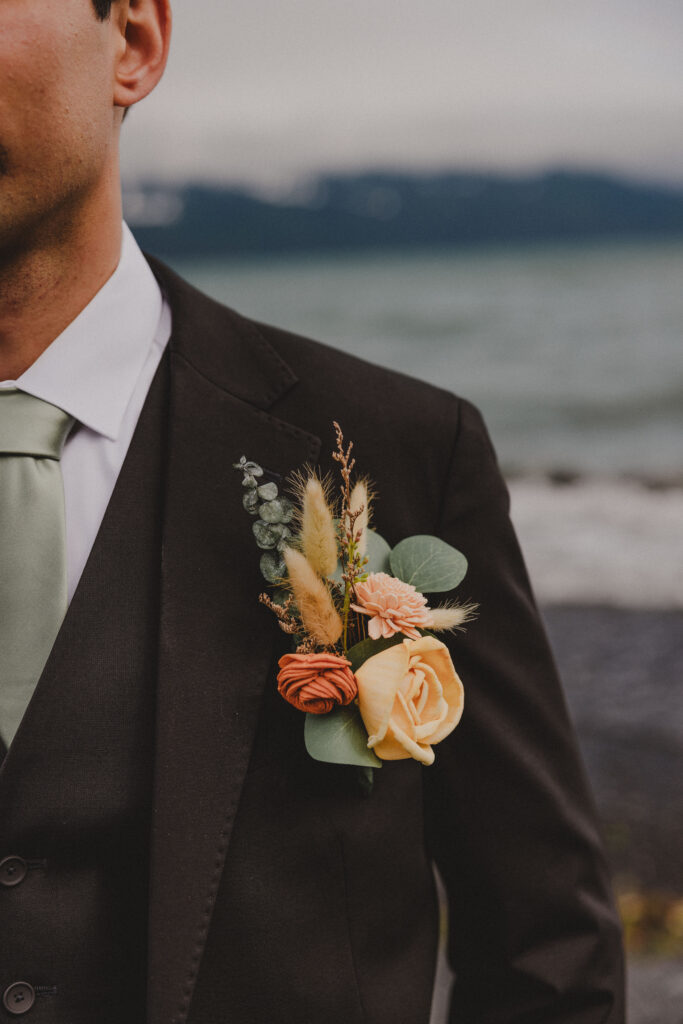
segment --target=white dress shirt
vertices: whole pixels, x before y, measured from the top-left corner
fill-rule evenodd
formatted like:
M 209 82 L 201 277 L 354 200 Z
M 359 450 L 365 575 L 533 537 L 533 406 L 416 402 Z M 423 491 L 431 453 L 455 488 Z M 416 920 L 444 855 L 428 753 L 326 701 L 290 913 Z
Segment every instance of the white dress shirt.
M 171 334 L 171 313 L 157 282 L 128 227 L 124 223 L 121 256 L 116 270 L 87 306 L 16 381 L 0 381 L 0 388 L 14 387 L 62 408 L 77 420 L 65 443 L 61 462 L 65 496 L 68 593 L 70 601 L 77 586 L 105 512 L 156 369 Z

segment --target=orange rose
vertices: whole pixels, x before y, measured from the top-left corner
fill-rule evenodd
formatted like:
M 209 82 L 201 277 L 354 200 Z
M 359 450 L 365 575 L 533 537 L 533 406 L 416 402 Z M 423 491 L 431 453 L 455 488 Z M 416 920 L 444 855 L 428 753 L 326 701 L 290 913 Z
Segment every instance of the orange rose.
M 326 714 L 337 705 L 347 705 L 357 696 L 357 684 L 348 660 L 333 654 L 323 653 L 321 654 L 288 654 L 279 659 L 278 691 L 287 701 L 300 710 L 315 714 Z
M 448 649 L 440 640 L 427 636 L 416 640 L 408 639 L 369 658 L 356 672 L 360 712 L 369 736 L 368 744 L 382 760 L 404 759 L 411 757 L 427 765 L 434 761 L 433 746 L 452 732 L 461 717 L 464 701 L 463 686 L 454 669 Z

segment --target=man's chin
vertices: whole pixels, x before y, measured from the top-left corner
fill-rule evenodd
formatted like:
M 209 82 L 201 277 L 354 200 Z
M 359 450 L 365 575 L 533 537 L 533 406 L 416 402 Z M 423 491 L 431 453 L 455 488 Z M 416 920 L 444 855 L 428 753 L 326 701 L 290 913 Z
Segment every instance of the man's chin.
M 22 216 L 17 207 L 16 197 L 10 194 L 10 190 L 3 187 L 3 180 L 0 176 L 0 268 L 5 268 L 20 259 L 22 254 L 33 247 L 37 227 L 36 218 L 29 216 Z

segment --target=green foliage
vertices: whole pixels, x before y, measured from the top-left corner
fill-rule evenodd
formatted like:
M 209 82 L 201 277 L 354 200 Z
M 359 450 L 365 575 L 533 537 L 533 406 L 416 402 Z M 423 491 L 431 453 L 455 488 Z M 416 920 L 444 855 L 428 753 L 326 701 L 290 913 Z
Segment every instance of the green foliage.
M 286 576 L 286 566 L 279 552 L 270 550 L 264 552 L 260 560 L 260 566 L 261 572 L 268 583 L 275 584 L 281 580 Z
M 258 487 L 257 490 L 258 497 L 265 502 L 270 502 L 277 498 L 278 494 L 278 488 L 276 484 L 272 482 L 270 482 Z
M 252 528 L 258 547 L 265 550 L 270 550 L 276 548 L 281 538 L 281 528 L 278 523 L 272 525 L 265 523 L 259 519 L 253 523 Z
M 376 640 L 370 639 L 366 639 L 358 643 L 352 647 L 346 652 L 346 656 L 351 663 L 351 668 L 354 673 L 361 667 L 361 665 L 371 657 L 387 649 L 403 642 L 406 638 L 401 632 L 389 638 Z
M 307 714 L 304 733 L 306 749 L 310 756 L 316 760 L 329 763 L 361 766 L 370 768 L 381 767 L 382 762 L 367 746 L 368 735 L 356 706 L 352 705 L 345 707 L 339 707 L 324 715 Z
M 368 562 L 363 568 L 363 575 L 379 572 L 391 573 L 389 559 L 391 548 L 384 538 L 369 528 L 367 534 L 367 554 Z M 338 561 L 334 574 L 330 578 L 341 584 L 343 568 L 341 561 Z M 338 519 L 334 524 L 338 526 Z
M 239 462 L 234 464 L 234 468 L 243 473 L 242 485 L 245 489 L 242 500 L 244 509 L 251 515 L 260 517 L 252 524 L 252 530 L 258 547 L 264 552 L 260 560 L 261 573 L 269 584 L 274 584 L 286 576 L 286 566 L 281 555 L 290 542 L 292 534 L 287 524 L 291 522 L 294 514 L 294 506 L 287 498 L 278 498 L 278 485 L 273 482 L 259 484 L 259 480 L 264 474 L 264 470 L 256 463 L 242 456 Z
M 233 464 L 233 468 L 237 469 L 243 473 L 242 483 L 245 488 L 255 489 L 258 485 L 258 478 L 264 475 L 264 470 L 257 463 L 247 460 L 245 456 L 242 456 L 238 463 Z
M 255 489 L 247 489 L 243 496 L 243 508 L 251 515 L 258 515 L 259 501 L 258 495 Z
M 463 554 L 439 538 L 426 535 L 419 535 L 402 540 L 391 552 L 390 561 L 392 574 L 403 581 L 412 585 L 423 594 L 447 592 L 458 586 L 467 573 L 467 560 Z
M 390 546 L 384 538 L 373 530 L 369 529 L 367 532 L 367 549 L 366 556 L 368 559 L 368 564 L 364 567 L 364 571 L 368 573 L 390 573 L 390 558 L 391 550 Z
M 284 511 L 280 502 L 276 499 L 261 504 L 259 508 L 259 516 L 262 521 L 269 524 L 283 523 Z

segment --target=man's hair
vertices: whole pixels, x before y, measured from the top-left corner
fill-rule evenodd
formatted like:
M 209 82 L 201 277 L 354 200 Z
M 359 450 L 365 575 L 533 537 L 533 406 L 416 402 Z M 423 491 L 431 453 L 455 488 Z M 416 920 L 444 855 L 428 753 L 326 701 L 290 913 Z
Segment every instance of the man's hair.
M 113 4 L 114 0 L 91 0 L 97 16 L 100 20 L 104 21 L 110 16 L 112 4 Z M 125 118 L 128 112 L 128 109 L 124 110 L 123 118 Z
M 92 0 L 95 11 L 100 20 L 104 20 L 109 17 L 113 0 Z

